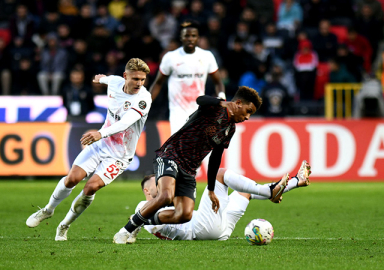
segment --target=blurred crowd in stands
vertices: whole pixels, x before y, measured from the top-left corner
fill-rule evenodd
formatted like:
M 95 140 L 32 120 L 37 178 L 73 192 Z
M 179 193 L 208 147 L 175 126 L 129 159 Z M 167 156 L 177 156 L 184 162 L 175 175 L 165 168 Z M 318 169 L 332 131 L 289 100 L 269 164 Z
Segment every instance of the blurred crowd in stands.
M 199 47 L 213 52 L 219 65 L 221 77 L 225 85 L 228 99 L 232 97 L 238 85 L 247 85 L 259 91 L 264 99 L 261 114 L 267 116 L 299 115 L 300 111 L 295 109 L 295 104 L 310 103 L 323 100 L 325 84 L 329 82 L 340 83 L 361 82 L 366 74 L 382 73 L 383 58 L 380 43 L 383 37 L 383 0 L 143 0 L 1 0 L 0 5 L 0 86 L 2 95 L 62 95 L 65 100 L 78 99 L 82 105 L 78 108 L 67 108 L 82 114 L 94 109 L 91 96 L 105 93 L 106 87 L 91 84 L 94 74 L 121 75 L 128 60 L 136 56 L 146 61 L 151 69 L 146 85 L 151 85 L 162 57 L 166 52 L 179 47 L 179 26 L 186 18 L 197 21 L 201 24 Z M 162 91 L 163 96 L 156 99 L 150 117 L 158 119 L 167 119 L 167 91 Z M 212 82 L 207 81 L 207 94 L 214 94 Z

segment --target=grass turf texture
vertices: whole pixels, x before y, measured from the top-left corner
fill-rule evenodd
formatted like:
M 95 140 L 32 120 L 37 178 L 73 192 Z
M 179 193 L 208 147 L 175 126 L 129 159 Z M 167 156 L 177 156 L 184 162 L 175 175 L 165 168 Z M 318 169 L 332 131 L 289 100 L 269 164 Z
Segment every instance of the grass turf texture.
M 128 217 L 134 210 L 137 203 L 143 199 L 139 182 L 115 182 L 98 192 L 94 202 L 70 228 L 67 242 L 55 242 L 54 239 L 57 226 L 67 212 L 73 199 L 77 196 L 84 184 L 80 183 L 73 193 L 56 208 L 54 217 L 43 221 L 37 228 L 29 228 L 24 224 L 28 216 L 38 209 L 36 205 L 45 206 L 57 182 L 53 181 L 0 181 L 1 198 L 0 211 L 0 269 L 382 269 L 384 260 L 384 214 L 382 194 L 384 183 L 313 183 L 308 187 L 294 190 L 284 195 L 283 203 L 277 205 L 267 201 L 251 201 L 245 216 L 239 221 L 231 238 L 226 242 L 212 241 L 161 241 L 142 230 L 135 245 L 112 245 L 112 237 L 126 222 Z M 245 225 L 253 218 L 264 218 L 271 222 L 275 230 L 275 238 L 269 246 L 249 246 L 243 236 Z M 201 195 L 205 184 L 198 183 L 198 200 Z

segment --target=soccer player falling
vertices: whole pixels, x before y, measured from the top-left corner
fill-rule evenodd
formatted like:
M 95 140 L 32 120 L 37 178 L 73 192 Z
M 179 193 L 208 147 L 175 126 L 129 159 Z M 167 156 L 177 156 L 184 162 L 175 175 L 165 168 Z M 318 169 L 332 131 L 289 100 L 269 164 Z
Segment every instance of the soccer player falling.
M 108 110 L 105 122 L 100 130 L 85 133 L 80 140 L 82 145 L 86 146 L 76 158 L 68 175 L 61 179 L 53 192 L 47 205 L 29 217 L 26 222 L 27 226 L 32 227 L 38 226 L 40 222 L 52 216 L 58 204 L 69 196 L 75 186 L 86 177 L 92 175 L 79 195 L 75 198 L 69 211 L 57 228 L 55 241 L 66 241 L 68 228 L 71 224 L 92 202 L 97 191 L 112 182 L 126 169 L 133 159 L 137 143 L 147 118 L 152 102 L 151 95 L 143 85 L 150 70 L 145 62 L 137 58 L 132 58 L 127 63 L 122 77 L 114 76 L 96 75 L 93 82 L 108 85 Z
M 267 193 L 271 184 L 259 185 L 252 180 L 227 169 L 220 168 L 216 177 L 215 192 L 220 202 L 220 208 L 217 214 L 212 211 L 211 206 L 211 202 L 208 196 L 208 189 L 206 188 L 201 198 L 199 206 L 197 211 L 193 211 L 193 215 L 191 221 L 181 224 L 145 225 L 144 228 L 150 233 L 161 239 L 168 240 L 227 240 L 231 235 L 237 223 L 244 214 L 251 199 L 263 200 L 268 199 L 270 195 L 264 197 L 264 191 L 260 190 L 266 188 Z M 285 193 L 299 187 L 309 186 L 309 176 L 311 172 L 309 164 L 304 159 L 296 176 L 290 179 L 287 186 L 284 190 Z M 139 211 L 146 202 L 151 200 L 156 197 L 157 193 L 155 179 L 155 175 L 147 175 L 143 180 L 141 184 L 146 200 L 139 203 L 136 208 L 135 212 Z M 130 244 L 135 242 L 141 226 L 130 235 L 126 242 Z M 232 188 L 235 191 L 228 195 L 228 187 Z M 167 207 L 163 210 L 173 209 Z
M 262 101 L 256 90 L 241 85 L 236 93 L 232 101 L 228 102 L 208 96 L 201 96 L 196 100 L 200 108 L 192 114 L 186 124 L 166 141 L 160 149 L 156 150 L 156 157 L 154 161 L 154 168 L 158 189 L 158 195 L 152 200 L 147 202 L 114 237 L 114 243 L 125 244 L 132 232 L 143 224 L 148 225 L 173 224 L 185 223 L 191 220 L 196 198 L 196 171 L 205 157 L 212 151 L 209 161 L 207 177 L 208 181 L 208 196 L 212 203 L 212 210 L 217 213 L 220 207 L 220 202 L 214 192 L 217 174 L 224 149 L 228 147 L 235 130 L 235 123 L 239 123 L 249 119 L 251 115 L 261 106 Z M 278 202 L 288 181 L 289 176 L 285 175 L 279 182 L 267 187 L 260 186 L 261 194 L 267 196 L 274 202 Z M 157 211 L 163 207 L 172 204 L 176 207 L 171 210 Z

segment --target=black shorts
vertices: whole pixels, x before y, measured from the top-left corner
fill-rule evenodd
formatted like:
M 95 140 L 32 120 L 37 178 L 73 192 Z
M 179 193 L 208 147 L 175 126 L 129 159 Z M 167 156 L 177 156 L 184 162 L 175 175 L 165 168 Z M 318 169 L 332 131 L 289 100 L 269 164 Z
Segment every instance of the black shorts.
M 196 194 L 196 182 L 195 177 L 187 173 L 181 168 L 177 164 L 175 161 L 169 159 L 163 158 L 157 156 L 154 160 L 153 165 L 156 178 L 156 184 L 157 186 L 158 179 L 164 176 L 169 176 L 175 178 L 176 180 L 175 197 L 180 196 L 185 196 L 190 198 L 195 202 Z

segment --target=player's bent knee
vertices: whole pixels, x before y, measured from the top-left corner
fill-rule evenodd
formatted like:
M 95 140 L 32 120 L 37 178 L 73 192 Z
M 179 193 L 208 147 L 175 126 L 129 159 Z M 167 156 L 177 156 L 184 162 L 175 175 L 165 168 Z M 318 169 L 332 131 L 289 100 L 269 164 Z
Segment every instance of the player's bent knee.
M 178 213 L 177 216 L 178 223 L 184 223 L 189 222 L 192 218 L 192 213 L 194 213 L 189 211 L 187 212 Z
M 164 193 L 162 194 L 156 198 L 158 202 L 157 204 L 163 206 L 167 206 L 171 204 L 173 200 L 173 196 L 169 193 Z
M 98 182 L 88 182 L 85 186 L 83 190 L 83 193 L 88 196 L 90 196 L 94 194 L 100 189 L 105 186 L 105 185 Z
M 70 174 L 72 173 L 68 174 L 68 175 L 64 181 L 65 185 L 67 188 L 71 188 L 77 185 L 81 180 L 81 179 L 79 180 L 77 176 L 75 175 L 77 174 Z

